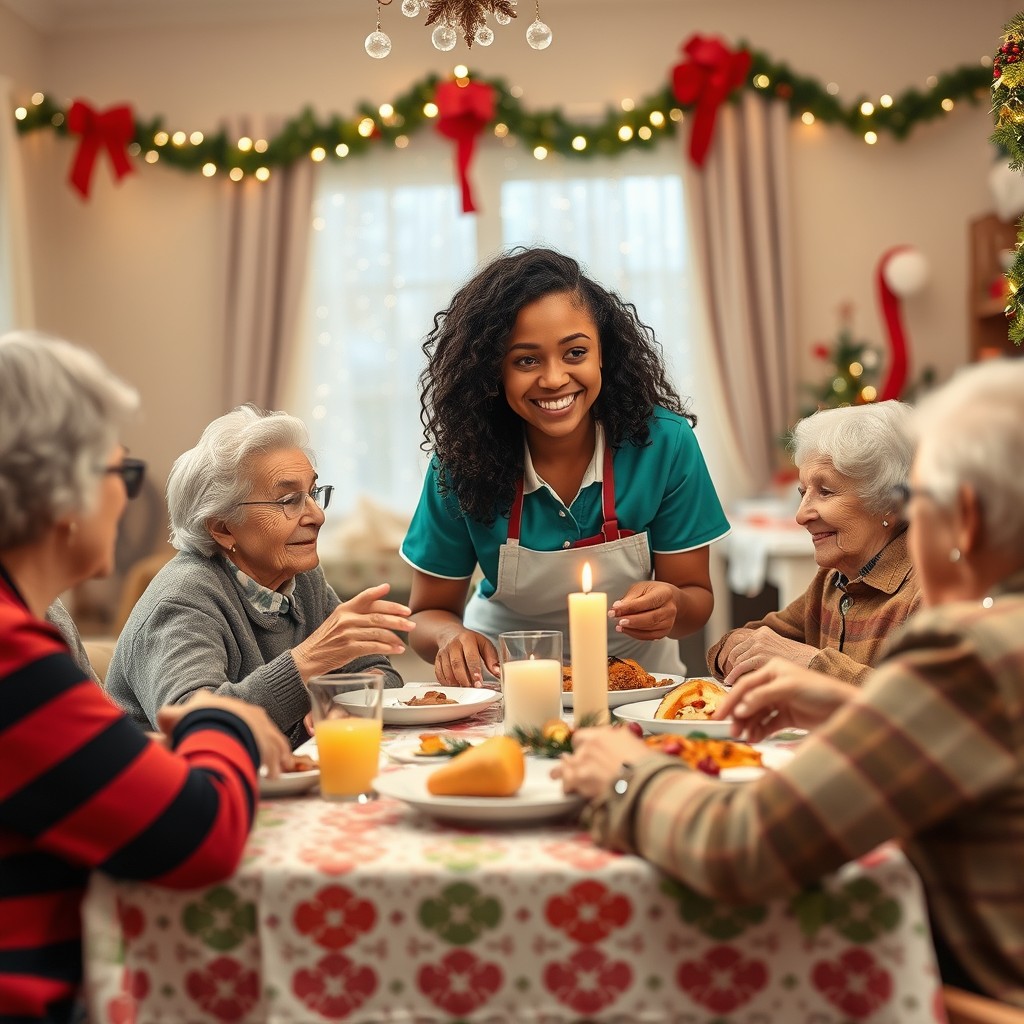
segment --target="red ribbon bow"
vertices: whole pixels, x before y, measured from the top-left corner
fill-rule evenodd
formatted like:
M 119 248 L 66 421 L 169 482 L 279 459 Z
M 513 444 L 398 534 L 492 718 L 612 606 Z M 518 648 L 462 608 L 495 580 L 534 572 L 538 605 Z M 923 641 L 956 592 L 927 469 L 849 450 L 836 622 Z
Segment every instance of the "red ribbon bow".
M 695 105 L 689 152 L 690 158 L 698 168 L 703 166 L 711 141 L 718 109 L 728 96 L 743 83 L 751 63 L 751 55 L 745 50 L 731 52 L 720 39 L 695 34 L 680 48 L 688 60 L 674 66 L 672 73 L 672 86 L 675 97 L 682 105 Z
M 495 99 L 493 87 L 485 83 L 469 81 L 462 84 L 455 82 L 440 83 L 436 88 L 435 101 L 439 111 L 436 126 L 438 132 L 456 142 L 456 159 L 462 195 L 462 209 L 464 213 L 475 212 L 476 208 L 468 176 L 468 170 L 478 136 L 494 116 Z
M 102 112 L 97 112 L 84 101 L 76 100 L 67 113 L 67 126 L 70 133 L 81 136 L 70 174 L 70 182 L 84 198 L 88 198 L 93 170 L 101 147 L 109 153 L 115 177 L 118 181 L 133 170 L 126 148 L 134 137 L 135 127 L 131 107 L 127 105 L 112 107 Z

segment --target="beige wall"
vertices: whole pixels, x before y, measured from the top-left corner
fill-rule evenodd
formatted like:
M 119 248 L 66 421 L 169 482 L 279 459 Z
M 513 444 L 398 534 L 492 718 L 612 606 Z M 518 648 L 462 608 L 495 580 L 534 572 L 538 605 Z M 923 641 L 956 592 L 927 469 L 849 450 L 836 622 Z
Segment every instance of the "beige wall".
M 47 132 L 24 140 L 39 325 L 96 347 L 115 369 L 142 389 L 146 416 L 129 442 L 163 478 L 174 456 L 194 441 L 202 425 L 219 412 L 220 190 L 229 185 L 148 165 L 117 187 L 104 166 L 96 176 L 92 201 L 83 204 L 64 184 L 73 146 Z M 491 50 L 472 49 L 470 66 L 523 86 L 528 107 L 562 106 L 575 115 L 653 90 L 678 58 L 678 46 L 693 30 L 746 40 L 811 77 L 839 82 L 844 100 L 922 86 L 926 77 L 992 53 L 1002 24 L 1016 8 L 1006 0 L 900 0 L 822 3 L 818 0 L 673 0 L 669 2 L 587 3 L 544 0 L 542 11 L 555 32 L 555 45 L 541 54 L 526 48 L 520 24 L 501 29 Z M 169 128 L 214 130 L 221 115 L 250 112 L 292 114 L 309 102 L 320 112 L 352 113 L 359 100 L 389 100 L 430 69 L 447 71 L 466 50 L 443 56 L 432 49 L 424 28 L 401 17 L 397 2 L 383 12 L 396 48 L 387 60 L 375 63 L 363 54 L 362 39 L 373 26 L 373 3 L 339 0 L 336 16 L 257 24 L 209 24 L 195 29 L 115 27 L 41 37 L 0 8 L 0 68 L 29 93 L 39 88 L 67 99 L 81 95 L 100 105 L 129 100 L 141 115 L 165 114 Z M 985 178 L 992 159 L 986 97 L 916 131 L 905 145 L 884 138 L 872 148 L 838 127 L 793 127 L 793 172 L 800 346 L 834 335 L 836 305 L 852 300 L 859 334 L 882 340 L 873 288 L 874 265 L 886 248 L 905 241 L 920 246 L 932 264 L 930 288 L 906 308 L 916 367 L 928 362 L 944 374 L 966 359 L 966 230 L 968 220 L 991 207 Z M 519 6 L 528 19 L 531 2 Z

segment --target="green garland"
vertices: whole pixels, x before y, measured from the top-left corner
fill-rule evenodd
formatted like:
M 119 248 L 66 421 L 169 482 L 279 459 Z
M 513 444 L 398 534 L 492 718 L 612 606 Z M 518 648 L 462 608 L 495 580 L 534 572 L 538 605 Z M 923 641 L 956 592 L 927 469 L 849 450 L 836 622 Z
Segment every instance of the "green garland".
M 1019 13 L 1004 28 L 1001 44 L 993 59 L 992 112 L 996 127 L 991 137 L 992 142 L 1009 155 L 1011 170 L 1024 170 L 1024 13 Z M 1015 258 L 1005 274 L 1009 287 L 1005 313 L 1010 320 L 1009 337 L 1016 345 L 1024 343 L 1024 298 L 1019 290 L 1024 279 L 1024 218 L 1018 230 L 1018 241 Z
M 396 145 L 434 120 L 425 111 L 442 76 L 429 74 L 391 102 L 389 113 L 363 102 L 356 116 L 319 118 L 308 107 L 259 148 L 238 149 L 238 140 L 221 131 L 196 142 L 176 142 L 162 117 L 137 117 L 131 153 L 188 171 L 210 173 L 232 171 L 246 175 L 285 166 L 316 153 L 319 158 L 334 159 L 360 154 L 383 141 Z M 751 51 L 752 65 L 744 87 L 788 102 L 790 115 L 842 126 L 859 135 L 889 133 L 902 141 L 916 125 L 944 115 L 954 102 L 965 99 L 975 105 L 988 87 L 991 73 L 985 65 L 965 66 L 938 76 L 926 91 L 909 89 L 869 114 L 862 112 L 865 95 L 846 105 L 817 81 L 799 75 L 760 52 Z M 636 103 L 631 111 L 609 108 L 599 123 L 569 120 L 559 108 L 529 112 L 502 79 L 470 76 L 493 87 L 496 95 L 495 133 L 519 140 L 524 146 L 576 158 L 612 155 L 653 145 L 661 138 L 674 135 L 684 107 L 677 102 L 668 83 Z M 37 95 L 38 101 L 16 110 L 16 125 L 21 134 L 46 128 L 66 135 L 66 110 L 48 97 Z

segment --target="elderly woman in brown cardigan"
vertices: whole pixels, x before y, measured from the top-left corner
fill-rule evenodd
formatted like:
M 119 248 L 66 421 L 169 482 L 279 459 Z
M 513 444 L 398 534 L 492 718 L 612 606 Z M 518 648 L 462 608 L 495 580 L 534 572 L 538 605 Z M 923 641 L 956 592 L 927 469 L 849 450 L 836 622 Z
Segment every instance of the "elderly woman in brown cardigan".
M 801 500 L 795 520 L 811 533 L 818 570 L 806 592 L 782 610 L 727 633 L 706 653 L 709 671 L 730 684 L 774 656 L 851 683 L 862 682 L 886 638 L 920 606 L 920 591 L 907 549 L 906 521 L 889 497 L 894 486 L 907 478 L 913 452 L 908 426 L 909 406 L 891 400 L 883 403 L 820 411 L 798 422 L 793 433 L 794 461 L 799 470 Z

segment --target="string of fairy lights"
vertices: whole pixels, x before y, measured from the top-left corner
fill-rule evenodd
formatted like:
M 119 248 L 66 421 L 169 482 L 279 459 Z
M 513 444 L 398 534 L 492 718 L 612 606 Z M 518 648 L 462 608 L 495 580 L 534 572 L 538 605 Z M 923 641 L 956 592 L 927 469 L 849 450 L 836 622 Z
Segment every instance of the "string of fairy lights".
M 223 175 L 234 181 L 267 181 L 275 170 L 301 160 L 343 160 L 383 144 L 404 151 L 416 133 L 432 124 L 439 114 L 434 98 L 438 84 L 448 79 L 431 72 L 390 101 L 372 105 L 363 101 L 351 117 L 336 114 L 320 117 L 309 107 L 287 121 L 273 137 L 230 136 L 223 130 L 212 132 L 167 127 L 165 118 L 136 115 L 134 136 L 128 147 L 129 155 L 151 164 L 159 163 L 212 178 Z M 992 57 L 927 78 L 923 88 L 911 87 L 899 94 L 861 95 L 845 104 L 839 97 L 840 85 L 796 74 L 788 66 L 748 47 L 753 60 L 744 88 L 787 103 L 790 115 L 809 128 L 819 123 L 838 126 L 861 136 L 866 145 L 875 145 L 885 133 L 901 141 L 919 124 L 950 115 L 960 102 L 988 102 L 992 73 Z M 464 64 L 454 67 L 454 80 L 463 86 L 472 80 L 489 84 L 495 90 L 495 117 L 490 127 L 493 136 L 509 145 L 522 144 L 540 161 L 554 153 L 571 159 L 614 155 L 647 147 L 675 134 L 690 108 L 677 101 L 668 83 L 640 99 L 623 98 L 596 120 L 572 119 L 559 107 L 531 111 L 523 104 L 523 87 L 471 72 Z M 19 133 L 46 130 L 67 135 L 67 107 L 40 91 L 13 111 Z

